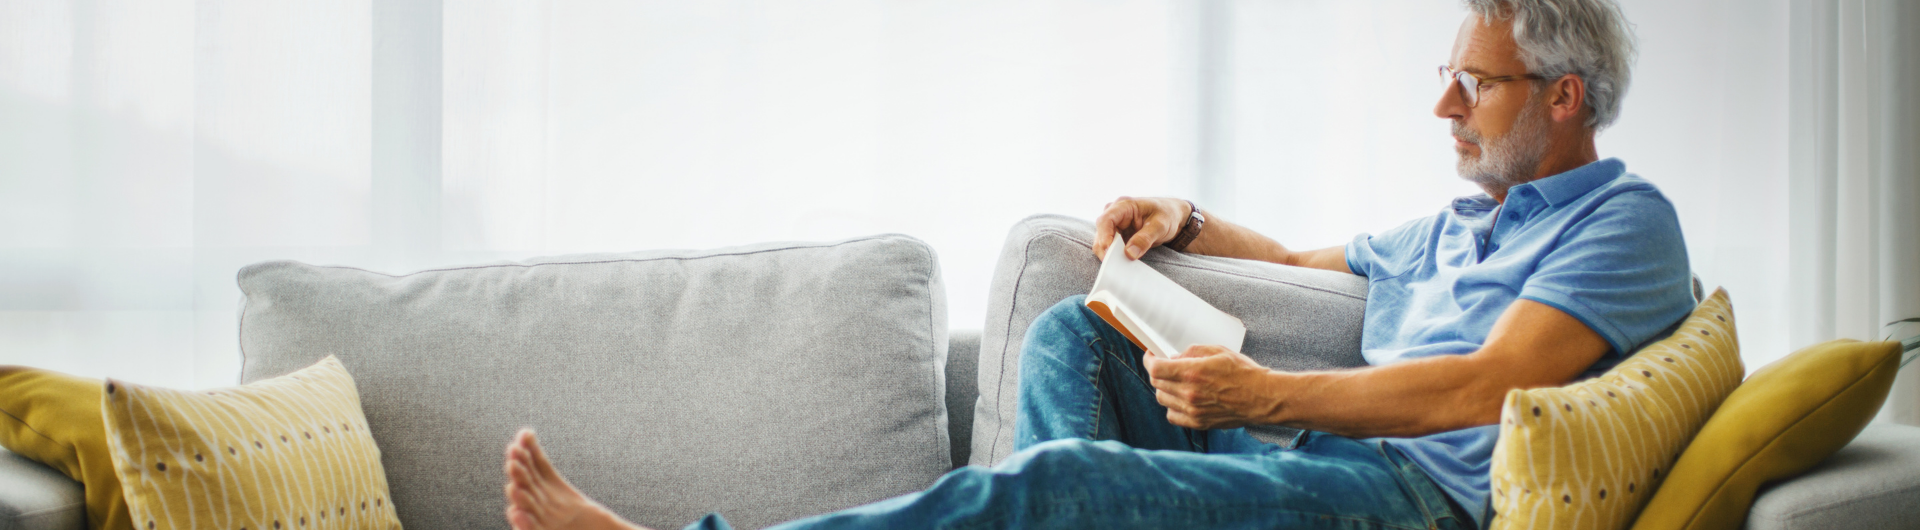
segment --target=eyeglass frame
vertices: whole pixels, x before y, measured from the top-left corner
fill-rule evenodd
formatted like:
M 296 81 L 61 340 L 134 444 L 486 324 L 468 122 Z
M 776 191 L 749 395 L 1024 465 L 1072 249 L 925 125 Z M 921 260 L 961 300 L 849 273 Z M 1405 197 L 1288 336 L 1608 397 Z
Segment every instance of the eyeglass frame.
M 1499 83 L 1520 80 L 1546 80 L 1546 77 L 1531 73 L 1483 78 L 1465 70 L 1454 70 L 1449 65 L 1439 65 L 1438 72 L 1449 89 L 1453 86 L 1458 86 L 1461 90 L 1463 101 L 1469 109 L 1476 108 L 1479 101 L 1479 90 Z M 1468 86 L 1471 79 L 1472 87 Z

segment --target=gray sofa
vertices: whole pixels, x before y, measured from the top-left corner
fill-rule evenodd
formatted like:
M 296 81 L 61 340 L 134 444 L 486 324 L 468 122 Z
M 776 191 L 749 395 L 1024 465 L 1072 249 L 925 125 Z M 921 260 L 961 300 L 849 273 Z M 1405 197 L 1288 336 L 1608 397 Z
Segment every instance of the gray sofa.
M 402 522 L 413 529 L 504 528 L 500 450 L 515 428 L 537 428 L 557 464 L 578 486 L 637 523 L 674 529 L 716 510 L 740 528 L 752 528 L 922 489 L 957 464 L 991 465 L 1009 454 L 1018 350 L 1028 322 L 1059 299 L 1088 290 L 1096 267 L 1085 221 L 1038 215 L 1013 227 L 1000 259 L 982 331 L 948 331 L 940 269 L 930 247 L 908 236 L 884 235 L 827 243 L 777 243 L 713 250 L 581 255 L 431 270 L 402 275 L 284 262 L 249 265 L 238 276 L 247 299 L 240 315 L 244 382 L 293 371 L 329 354 L 338 356 L 356 378 Z M 1247 352 L 1270 366 L 1305 370 L 1355 365 L 1365 282 L 1350 276 L 1155 250 L 1146 261 L 1250 324 Z M 1877 424 L 1812 472 L 1761 492 L 1747 528 L 1920 528 L 1920 428 Z M 0 530 L 85 528 L 79 486 L 49 468 L 0 452 Z M 1255 434 L 1278 443 L 1291 443 L 1295 432 L 1271 427 Z

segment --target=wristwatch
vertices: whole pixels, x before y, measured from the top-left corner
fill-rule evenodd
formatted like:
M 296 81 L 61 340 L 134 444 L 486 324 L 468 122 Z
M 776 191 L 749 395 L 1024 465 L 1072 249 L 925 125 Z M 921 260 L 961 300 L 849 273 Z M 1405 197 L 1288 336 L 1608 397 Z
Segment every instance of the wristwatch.
M 1185 252 L 1186 248 L 1197 238 L 1205 224 L 1206 219 L 1197 206 L 1189 199 L 1190 214 L 1178 233 L 1172 240 L 1164 246 L 1176 251 Z

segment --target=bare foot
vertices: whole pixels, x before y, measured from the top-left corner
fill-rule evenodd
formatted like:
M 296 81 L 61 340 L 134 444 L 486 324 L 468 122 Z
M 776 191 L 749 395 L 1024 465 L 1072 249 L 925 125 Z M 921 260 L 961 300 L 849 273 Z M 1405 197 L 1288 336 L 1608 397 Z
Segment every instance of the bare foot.
M 506 514 L 510 525 L 516 530 L 646 530 L 623 519 L 580 492 L 555 470 L 539 445 L 532 429 L 522 429 L 507 446 L 505 468 L 507 479 L 505 490 L 508 503 Z

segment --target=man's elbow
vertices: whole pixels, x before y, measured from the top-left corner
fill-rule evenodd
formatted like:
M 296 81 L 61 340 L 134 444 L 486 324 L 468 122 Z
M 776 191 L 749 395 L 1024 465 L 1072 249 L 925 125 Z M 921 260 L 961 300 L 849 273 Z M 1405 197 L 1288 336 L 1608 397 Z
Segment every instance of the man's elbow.
M 1499 377 L 1500 371 L 1482 371 L 1482 376 L 1473 378 L 1457 390 L 1451 405 L 1456 412 L 1454 429 L 1473 427 L 1498 423 L 1506 397 L 1511 391 L 1552 386 L 1565 382 L 1552 383 L 1535 378 L 1523 380 Z

